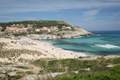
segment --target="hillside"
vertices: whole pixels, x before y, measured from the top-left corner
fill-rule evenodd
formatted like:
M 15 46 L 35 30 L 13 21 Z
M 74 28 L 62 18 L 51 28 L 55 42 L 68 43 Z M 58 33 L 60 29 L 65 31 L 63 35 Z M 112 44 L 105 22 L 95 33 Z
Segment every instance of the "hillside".
M 24 24 L 26 26 L 28 24 L 33 24 L 34 26 L 32 27 L 37 27 L 42 28 L 44 26 L 48 27 L 52 26 L 56 26 L 60 27 L 65 26 L 73 26 L 68 23 L 64 21 L 59 21 L 45 20 L 41 20 L 39 21 L 26 21 L 12 22 L 4 23 L 0 23 L 0 26 L 4 27 L 9 26 L 13 24 Z
M 84 36 L 88 36 L 93 35 L 93 34 L 79 27 L 72 26 L 72 25 L 64 21 L 48 21 L 43 20 L 39 21 L 26 21 L 16 22 L 0 23 L 0 37 L 4 37 L 4 36 L 8 37 L 12 37 L 15 36 L 13 37 L 23 36 L 27 36 L 32 39 L 53 39 L 68 38 L 78 38 Z M 36 36 L 37 34 L 37 38 Z

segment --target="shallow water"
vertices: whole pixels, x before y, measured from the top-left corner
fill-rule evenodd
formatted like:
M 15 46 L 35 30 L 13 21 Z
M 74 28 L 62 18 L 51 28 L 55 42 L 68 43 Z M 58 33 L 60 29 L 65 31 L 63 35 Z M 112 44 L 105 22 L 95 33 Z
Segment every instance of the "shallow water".
M 46 40 L 44 41 L 50 43 L 59 48 L 63 48 L 62 49 L 71 51 L 75 52 L 79 54 L 84 54 L 90 56 L 91 56 L 106 55 L 104 54 L 109 55 L 120 55 L 120 31 L 97 31 L 92 33 L 98 34 L 100 35 L 94 36 L 86 37 L 74 39 L 66 39 L 50 40 Z

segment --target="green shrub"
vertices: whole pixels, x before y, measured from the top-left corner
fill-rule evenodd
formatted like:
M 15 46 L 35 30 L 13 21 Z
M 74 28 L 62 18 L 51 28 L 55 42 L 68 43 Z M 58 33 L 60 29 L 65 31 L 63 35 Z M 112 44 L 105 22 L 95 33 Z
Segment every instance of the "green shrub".
M 74 76 L 66 77 L 67 76 L 63 77 L 54 79 L 55 80 L 119 80 L 120 78 L 119 73 L 120 75 L 120 66 L 118 66 L 108 69 L 108 71 L 95 73 L 96 74 L 91 73 L 93 74 L 89 73 L 83 74 Z
M 17 68 L 25 69 L 29 69 L 29 67 L 25 66 L 14 66 Z
M 30 71 L 26 71 L 25 73 L 30 74 L 34 74 L 34 73 Z

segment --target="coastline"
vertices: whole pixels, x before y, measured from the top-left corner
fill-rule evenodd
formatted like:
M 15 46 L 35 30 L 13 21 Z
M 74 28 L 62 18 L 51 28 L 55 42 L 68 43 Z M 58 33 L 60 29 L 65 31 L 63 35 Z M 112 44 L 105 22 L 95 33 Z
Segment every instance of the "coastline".
M 21 58 L 28 60 L 36 60 L 42 58 L 50 58 L 59 59 L 63 59 L 72 58 L 72 59 L 80 57 L 84 57 L 84 55 L 82 55 L 75 53 L 64 50 L 57 48 L 54 46 L 42 41 L 34 40 L 31 39 L 26 37 L 24 37 L 19 40 L 12 39 L 0 38 L 0 42 L 3 42 L 7 44 L 7 46 L 5 46 L 5 49 L 20 49 L 20 50 L 24 49 L 37 51 L 42 53 L 42 55 L 36 55 L 26 54 L 22 54 L 17 57 L 15 61 L 19 61 L 17 60 Z M 5 59 L 1 59 L 2 63 L 3 62 L 5 61 L 6 62 L 8 61 L 9 63 L 9 60 Z
M 54 47 L 61 50 L 66 52 L 78 54 L 83 56 L 84 57 L 89 56 L 84 53 L 86 52 L 77 52 L 69 50 L 66 50 L 62 48 L 56 46 L 51 43 L 50 43 L 45 40 L 45 42 L 43 39 L 43 43 L 44 41 L 45 43 Z

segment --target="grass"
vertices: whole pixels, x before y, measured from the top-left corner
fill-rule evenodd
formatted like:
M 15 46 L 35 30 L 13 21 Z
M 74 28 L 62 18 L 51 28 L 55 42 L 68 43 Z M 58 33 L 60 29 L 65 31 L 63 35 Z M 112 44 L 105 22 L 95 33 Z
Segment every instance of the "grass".
M 71 73 L 73 71 L 79 70 L 77 71 L 85 73 L 84 72 L 85 70 L 83 69 L 90 68 L 90 72 L 100 72 L 98 71 L 102 72 L 103 70 L 103 72 L 107 70 L 107 65 L 112 64 L 120 64 L 120 58 L 108 59 L 101 59 L 103 58 L 95 60 L 89 60 L 91 61 L 87 60 L 82 60 L 70 59 L 56 60 L 49 61 L 41 60 L 37 60 L 32 62 L 33 65 L 38 66 L 44 68 L 45 71 L 46 69 L 46 72 L 65 72 L 66 71 Z
M 21 36 L 26 36 L 28 34 L 26 33 L 19 33 L 17 34 L 12 34 L 16 37 Z
M 42 53 L 37 51 L 24 49 L 20 50 L 22 49 L 0 49 L 0 57 L 3 58 L 17 57 L 21 55 L 22 54 L 29 54 L 33 55 L 38 54 L 36 55 L 41 55 Z
M 12 63 L 4 63 L 4 65 L 12 65 Z
M 27 71 L 24 73 L 29 74 L 35 74 L 31 71 Z
M 110 68 L 106 71 L 105 72 L 93 73 L 95 74 L 91 73 L 93 74 L 89 73 L 83 74 L 71 76 L 66 76 L 59 78 L 53 79 L 56 80 L 119 80 L 120 78 L 119 73 L 120 75 L 120 66 L 115 66 L 117 67 Z
M 0 48 L 1 50 L 4 46 L 8 45 L 6 43 L 2 42 L 0 42 Z
M 30 64 L 34 65 L 35 66 L 40 67 L 41 69 L 39 73 L 40 74 L 52 73 L 59 72 L 63 72 L 67 73 L 61 76 L 56 77 L 54 80 L 119 80 L 120 78 L 119 73 L 120 75 L 120 58 L 116 58 L 106 59 L 104 57 L 100 57 L 95 60 L 87 60 L 71 59 L 62 59 L 58 60 L 48 59 L 41 59 L 30 62 Z M 13 57 L 14 59 L 18 56 L 22 54 L 27 54 L 25 53 L 34 55 L 37 54 L 41 54 L 40 52 L 28 50 L 15 50 L 17 49 L 5 50 L 3 47 L 5 46 L 2 46 L 0 49 L 0 57 L 5 58 L 9 58 Z M 24 72 L 17 72 L 17 74 L 28 74 L 26 75 L 35 74 L 31 71 L 25 71 L 27 72 L 22 73 Z M 16 80 L 20 78 L 21 76 L 14 76 L 10 77 L 10 80 Z M 29 69 L 29 65 L 28 67 L 26 66 L 14 66 L 17 68 L 25 69 Z M 111 68 L 106 67 L 109 65 L 116 65 L 115 67 Z M 4 63 L 5 67 L 6 65 L 10 65 L 12 64 L 6 63 Z M 90 68 L 90 71 L 84 70 L 88 68 L 89 68 Z M 21 57 L 20 61 L 24 60 Z M 4 78 L 3 80 L 7 79 L 9 80 L 8 78 Z M 4 43 L 0 43 L 0 45 L 4 45 L 2 44 Z M 75 73 L 75 71 L 78 71 L 78 73 Z M 82 59 L 82 57 L 79 58 Z
M 17 68 L 25 69 L 29 69 L 29 67 L 25 66 L 14 66 Z
M 17 80 L 23 77 L 19 75 L 15 75 L 15 76 L 4 77 L 3 79 L 1 76 L 0 80 Z

